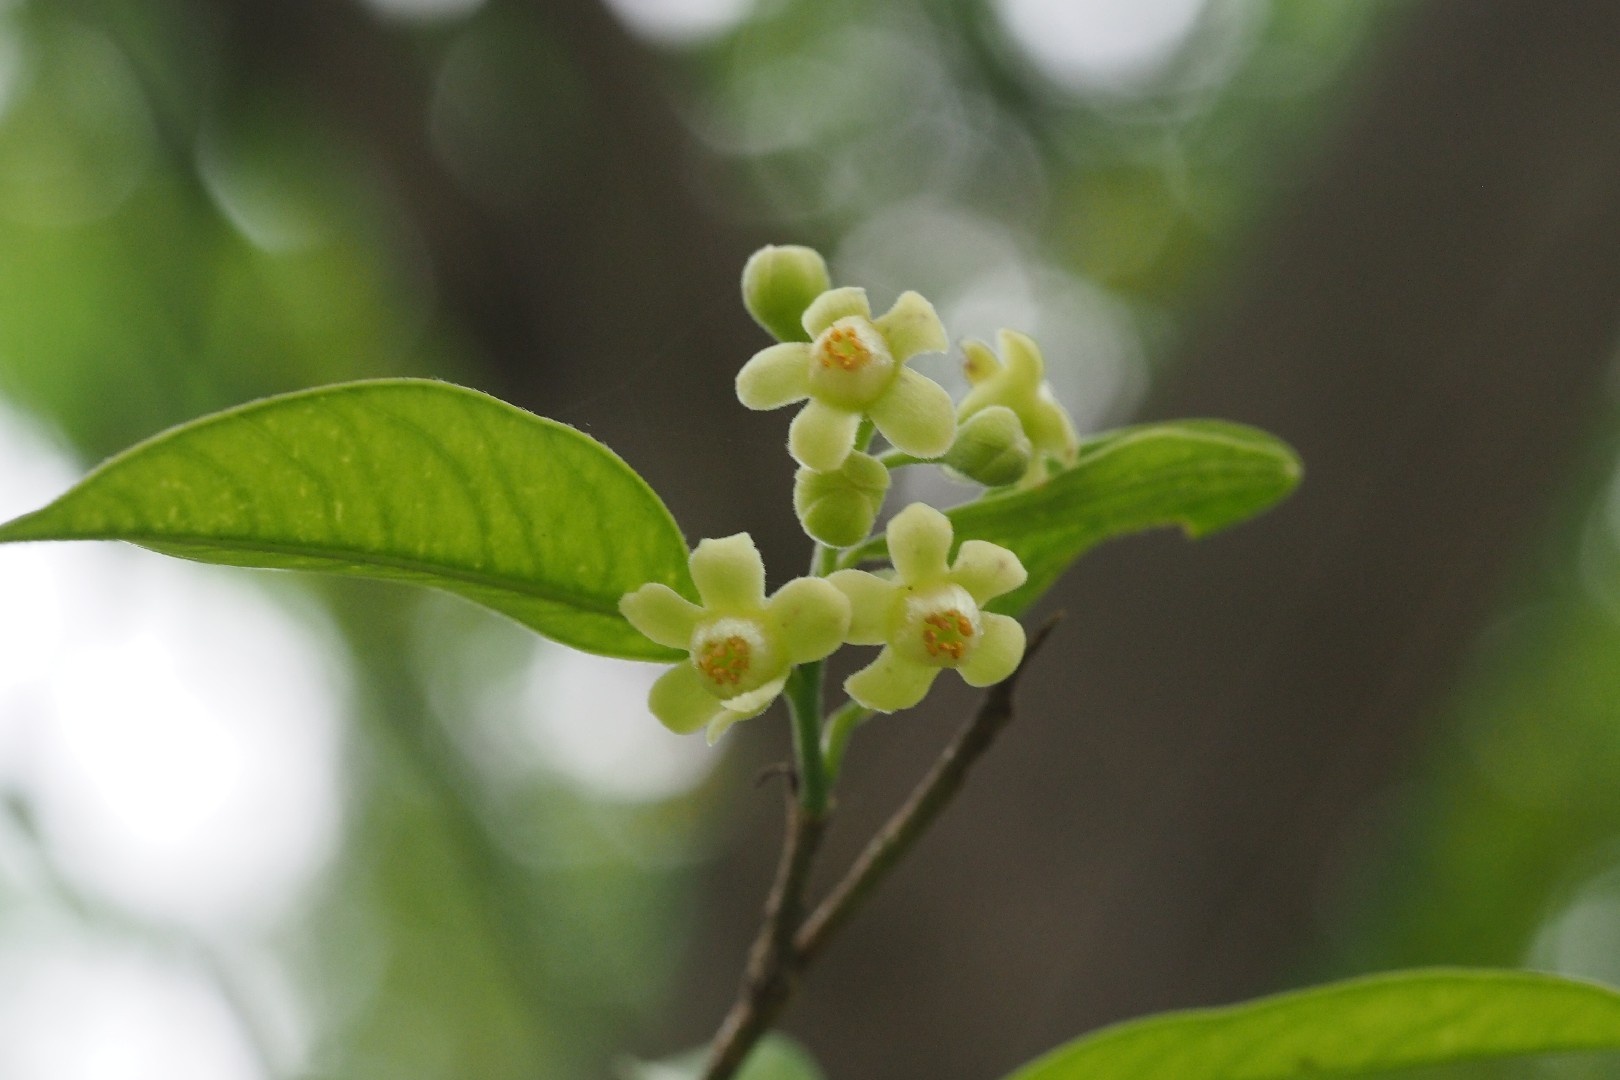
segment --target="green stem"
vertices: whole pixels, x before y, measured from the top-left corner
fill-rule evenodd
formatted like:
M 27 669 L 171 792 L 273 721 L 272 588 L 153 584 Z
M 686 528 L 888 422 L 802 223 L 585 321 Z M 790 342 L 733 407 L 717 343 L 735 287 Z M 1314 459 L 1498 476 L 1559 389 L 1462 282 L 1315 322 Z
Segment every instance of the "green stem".
M 826 815 L 829 802 L 829 780 L 821 747 L 820 715 L 822 694 L 823 662 L 817 661 L 796 667 L 790 674 L 784 692 L 789 708 L 793 728 L 798 779 L 798 798 L 800 807 L 806 817 L 818 821 Z
M 876 434 L 875 424 L 867 417 L 863 417 L 857 430 L 854 450 L 865 453 L 869 448 Z
M 933 463 L 933 459 L 919 458 L 898 450 L 891 450 L 877 456 L 877 460 L 891 471 L 895 469 L 913 465 Z
M 835 784 L 840 773 L 843 757 L 849 740 L 856 728 L 872 716 L 874 712 L 852 701 L 847 701 L 830 715 L 824 724 L 823 745 L 824 766 L 828 777 L 829 785 Z
M 811 571 L 812 576 L 824 577 L 833 572 L 837 567 L 839 556 L 839 549 L 818 543 L 812 556 Z

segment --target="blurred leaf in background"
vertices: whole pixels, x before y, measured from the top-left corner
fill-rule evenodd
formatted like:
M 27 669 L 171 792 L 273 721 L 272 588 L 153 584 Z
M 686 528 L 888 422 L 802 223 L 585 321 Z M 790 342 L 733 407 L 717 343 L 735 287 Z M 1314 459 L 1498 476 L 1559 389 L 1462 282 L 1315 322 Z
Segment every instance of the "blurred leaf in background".
M 268 393 L 375 375 L 449 376 L 589 430 L 650 477 L 692 540 L 748 527 L 777 567 L 800 559 L 786 481 L 756 450 L 781 440 L 769 419 L 735 418 L 729 380 L 760 343 L 736 300 L 736 272 L 759 241 L 812 243 L 831 253 L 835 280 L 866 284 L 880 308 L 906 287 L 934 298 L 954 339 L 1013 326 L 1040 339 L 1057 393 L 1088 432 L 1129 419 L 1181 362 L 1194 313 L 1223 310 L 1259 228 L 1315 176 L 1367 74 L 1423 5 L 1287 0 L 557 0 L 147 0 L 8 0 L 0 15 L 0 507 L 8 517 L 52 500 L 94 461 L 169 425 Z M 721 753 L 667 735 L 643 710 L 653 667 L 577 656 L 455 601 L 386 587 L 184 567 L 116 550 L 5 552 L 0 565 L 0 792 L 0 1074 L 25 1080 L 72 1077 L 599 1077 L 626 1052 L 651 1057 L 704 1036 L 683 1017 L 710 1004 L 684 981 L 699 967 L 729 991 L 742 955 L 704 954 L 715 904 L 697 886 L 730 856 L 747 767 L 780 751 L 764 724 Z M 1527 564 L 1427 753 L 1365 817 L 1324 903 L 1327 945 L 1297 967 L 1338 972 L 1416 961 L 1523 963 L 1616 978 L 1615 879 L 1619 543 L 1606 442 L 1596 439 L 1585 473 L 1567 476 L 1567 511 Z M 996 994 L 1028 1015 L 1059 1011 L 1056 984 Z M 984 1033 L 962 1028 L 940 1051 L 969 1077 Z M 934 1017 L 920 1007 L 884 1061 L 905 1062 Z M 718 899 L 752 909 L 762 874 Z

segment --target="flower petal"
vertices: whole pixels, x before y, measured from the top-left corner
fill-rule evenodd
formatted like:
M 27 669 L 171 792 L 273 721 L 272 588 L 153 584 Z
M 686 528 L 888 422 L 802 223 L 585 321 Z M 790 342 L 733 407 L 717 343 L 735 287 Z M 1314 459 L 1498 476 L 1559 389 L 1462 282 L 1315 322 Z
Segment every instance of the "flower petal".
M 1066 464 L 1072 464 L 1075 458 L 1079 440 L 1071 418 L 1053 394 L 1049 384 L 1042 384 L 1027 412 L 1026 431 L 1037 449 L 1057 457 Z
M 849 569 L 834 572 L 826 580 L 834 586 L 850 601 L 851 618 L 844 640 L 857 645 L 878 645 L 886 642 L 897 585 L 866 571 Z
M 987 345 L 977 340 L 968 340 L 961 343 L 964 356 L 963 365 L 963 373 L 969 384 L 976 387 L 1001 371 L 1002 367 L 1001 363 Z
M 765 600 L 765 570 L 762 559 L 749 534 L 745 532 L 719 539 L 704 539 L 689 557 L 689 569 L 705 608 L 719 612 L 755 614 L 763 607 Z
M 701 608 L 682 597 L 669 587 L 658 583 L 649 583 L 621 597 L 618 608 L 633 627 L 658 644 L 674 648 L 688 649 L 696 623 L 702 612 Z
M 887 391 L 868 407 L 867 412 L 883 436 L 899 450 L 920 458 L 934 458 L 944 454 L 949 448 L 956 433 L 955 410 L 948 392 L 936 382 L 908 368 L 901 368 Z
M 736 723 L 762 713 L 776 698 L 785 684 L 786 676 L 744 695 L 729 700 L 719 714 L 712 718 L 707 725 L 706 738 L 709 745 L 713 745 Z
M 673 667 L 654 683 L 649 693 L 648 706 L 652 713 L 669 729 L 679 734 L 686 734 L 704 727 L 725 711 L 721 702 L 708 692 L 701 677 L 689 663 L 683 662 Z
M 753 410 L 770 410 L 801 400 L 809 395 L 809 365 L 811 361 L 810 345 L 798 342 L 788 342 L 768 347 L 755 354 L 738 373 L 735 384 L 738 399 L 746 407 Z
M 1023 627 L 1013 618 L 1001 614 L 982 613 L 981 640 L 957 670 L 970 686 L 982 687 L 1001 682 L 1011 675 L 1023 657 L 1026 639 Z
M 844 683 L 846 693 L 864 707 L 882 712 L 893 712 L 912 707 L 922 700 L 941 669 L 916 663 L 901 656 L 892 647 L 885 647 L 873 663 L 851 675 Z
M 902 583 L 909 585 L 929 584 L 945 578 L 948 574 L 946 561 L 953 538 L 953 528 L 948 518 L 941 512 L 919 501 L 908 506 L 890 521 L 886 534 L 890 557 Z
M 1008 385 L 1016 387 L 1025 394 L 1032 394 L 1044 379 L 1044 360 L 1038 345 L 1028 335 L 1008 329 L 1003 329 L 998 332 L 997 341 L 1005 368 Z
M 765 710 L 780 694 L 785 685 L 787 674 L 784 674 L 752 690 L 725 700 L 721 703 L 726 711 L 736 715 L 736 719 L 744 719 L 757 715 Z
M 789 450 L 794 459 L 804 467 L 823 472 L 839 469 L 853 448 L 861 417 L 859 413 L 848 411 L 811 399 L 793 420 L 789 430 Z
M 793 665 L 822 659 L 834 651 L 843 642 L 850 623 L 850 602 L 841 591 L 822 578 L 799 578 L 786 584 L 771 597 L 766 606 L 766 619 L 777 632 L 779 642 Z
M 870 319 L 871 312 L 865 289 L 857 287 L 843 287 L 826 291 L 816 298 L 805 311 L 802 325 L 813 340 L 839 319 L 852 315 Z
M 967 590 L 977 604 L 983 605 L 989 600 L 1021 586 L 1028 579 L 1027 571 L 1013 552 L 999 545 L 980 540 L 967 540 L 962 543 L 949 575 L 950 579 Z
M 944 327 L 933 305 L 917 292 L 907 291 L 901 295 L 888 312 L 874 320 L 874 325 L 887 341 L 895 360 L 902 362 L 919 353 L 944 352 L 948 347 L 948 338 Z

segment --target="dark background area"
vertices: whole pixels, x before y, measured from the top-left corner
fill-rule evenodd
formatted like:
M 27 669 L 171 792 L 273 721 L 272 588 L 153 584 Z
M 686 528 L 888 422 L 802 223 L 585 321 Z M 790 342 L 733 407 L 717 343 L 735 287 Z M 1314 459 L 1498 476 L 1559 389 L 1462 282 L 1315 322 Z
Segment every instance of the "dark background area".
M 803 564 L 781 414 L 745 413 L 731 395 L 734 372 L 764 341 L 736 297 L 741 262 L 762 242 L 812 243 L 881 307 L 911 286 L 935 300 L 954 339 L 1011 324 L 1042 340 L 1056 392 L 1088 432 L 1133 420 L 1211 415 L 1266 427 L 1299 449 L 1308 472 L 1299 494 L 1268 517 L 1195 545 L 1161 534 L 1103 548 L 1074 569 L 1045 604 L 1069 615 L 1026 683 L 1020 716 L 938 828 L 813 975 L 785 1022 L 835 1077 L 989 1078 L 1085 1029 L 1150 1010 L 1222 1002 L 1323 977 L 1415 963 L 1503 963 L 1619 978 L 1620 488 L 1615 485 L 1614 344 L 1620 299 L 1620 10 L 1597 0 L 1364 3 L 1335 0 L 986 1 L 630 0 L 15 0 L 0 7 L 0 380 L 20 463 L 51 453 L 67 474 L 165 426 L 257 395 L 365 375 L 431 374 L 470 384 L 584 429 L 622 453 L 669 503 L 690 540 L 749 530 L 779 583 Z M 6 1076 L 65 1077 L 96 1037 L 167 1075 L 234 1077 L 587 1077 L 703 1041 L 729 1002 L 776 854 L 780 804 L 753 776 L 789 752 L 780 715 L 742 726 L 713 751 L 640 740 L 653 721 L 603 688 L 633 677 L 541 649 L 493 617 L 404 590 L 235 574 L 335 672 L 320 766 L 331 806 L 264 913 L 144 892 L 140 861 L 115 874 L 85 836 L 116 846 L 117 790 L 177 789 L 181 808 L 147 839 L 205 878 L 212 850 L 254 850 L 255 829 L 195 840 L 211 804 L 126 755 L 117 774 L 50 764 L 74 684 L 111 682 L 144 630 L 79 660 L 17 666 L 0 686 L 0 780 L 13 813 L 0 852 L 1 1029 L 36 1033 L 0 1055 Z M 960 685 L 858 734 L 826 862 L 847 861 L 975 702 Z M 176 989 L 144 1023 L 218 1034 L 174 1042 L 117 1043 L 143 978 Z M 146 622 L 48 598 L 13 605 L 15 623 Z M 227 689 L 165 759 L 245 724 Z M 294 820 L 296 791 L 267 781 L 263 814 Z M 203 754 L 183 782 L 234 782 Z M 963 497 L 926 480 L 892 497 Z M 146 722 L 126 689 L 119 731 Z M 167 615 L 207 637 L 206 612 Z M 49 573 L 102 582 L 84 562 Z M 1517 1065 L 1456 1075 L 1545 1075 Z

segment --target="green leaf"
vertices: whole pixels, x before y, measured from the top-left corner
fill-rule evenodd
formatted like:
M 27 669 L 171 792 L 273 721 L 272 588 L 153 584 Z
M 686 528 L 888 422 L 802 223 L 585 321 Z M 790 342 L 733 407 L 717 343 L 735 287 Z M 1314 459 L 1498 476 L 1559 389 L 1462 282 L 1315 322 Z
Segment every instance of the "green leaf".
M 755 1047 L 737 1074 L 737 1080 L 823 1080 L 823 1074 L 808 1053 L 794 1041 L 778 1033 L 766 1034 Z M 708 1047 L 701 1047 L 660 1062 L 628 1062 L 619 1070 L 624 1080 L 699 1080 L 708 1056 Z
M 1528 972 L 1433 969 L 1373 976 L 1265 998 L 1231 1007 L 1171 1013 L 1112 1026 L 1068 1044 L 1013 1073 L 1009 1080 L 1303 1080 L 1539 1053 L 1620 1048 L 1620 992 L 1595 984 Z
M 980 538 L 1014 550 L 1030 574 L 1025 586 L 991 602 L 989 609 L 1015 615 L 1029 608 L 1079 556 L 1103 541 L 1156 527 L 1179 526 L 1191 537 L 1200 537 L 1250 518 L 1277 503 L 1296 487 L 1303 473 L 1299 458 L 1285 443 L 1257 429 L 1218 421 L 1196 420 L 1123 428 L 1082 443 L 1076 464 L 1037 488 L 991 497 L 950 510 L 957 541 Z M 880 535 L 844 557 L 842 565 L 886 556 L 886 541 Z
M 469 389 L 435 381 L 400 379 L 344 384 L 262 400 L 176 427 L 111 458 L 51 505 L 0 526 L 0 542 L 112 539 L 203 562 L 357 575 L 436 587 L 492 608 L 549 637 L 586 651 L 634 659 L 671 659 L 679 655 L 647 640 L 624 621 L 616 606 L 621 595 L 649 581 L 661 582 L 691 596 L 686 543 L 664 504 L 624 461 L 583 433 Z

